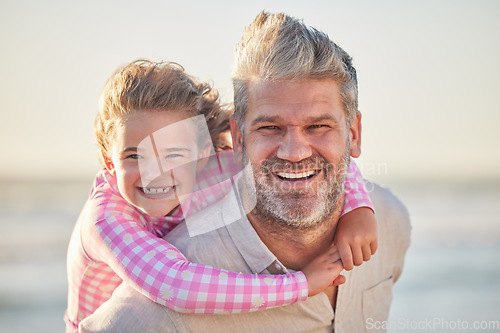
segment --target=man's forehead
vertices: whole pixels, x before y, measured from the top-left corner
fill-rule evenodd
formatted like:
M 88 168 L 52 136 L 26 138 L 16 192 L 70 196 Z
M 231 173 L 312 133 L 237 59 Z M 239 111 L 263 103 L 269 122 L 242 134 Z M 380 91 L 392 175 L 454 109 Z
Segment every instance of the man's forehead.
M 248 92 L 251 96 L 270 95 L 282 93 L 286 91 L 300 90 L 300 91 L 314 95 L 329 92 L 339 92 L 339 86 L 336 80 L 325 78 L 316 79 L 310 78 L 308 79 L 304 79 L 296 80 L 292 79 L 274 80 L 253 79 L 248 84 Z M 303 90 L 308 87 L 311 88 L 306 91 Z
M 310 79 L 306 80 L 252 81 L 249 86 L 248 95 L 248 113 L 252 113 L 251 118 L 260 117 L 285 117 L 302 116 L 300 117 L 316 118 L 320 117 L 325 118 L 332 117 L 338 119 L 344 115 L 338 84 L 334 80 L 328 79 Z M 308 114 L 303 114 L 305 110 Z

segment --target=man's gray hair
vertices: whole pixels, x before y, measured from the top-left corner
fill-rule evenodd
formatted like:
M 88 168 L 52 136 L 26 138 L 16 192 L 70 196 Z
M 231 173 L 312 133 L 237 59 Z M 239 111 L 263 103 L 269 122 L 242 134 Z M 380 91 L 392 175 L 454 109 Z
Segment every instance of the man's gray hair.
M 247 96 L 248 84 L 253 80 L 271 80 L 333 79 L 339 84 L 342 104 L 346 113 L 347 124 L 349 127 L 359 108 L 357 98 L 358 93 L 356 71 L 352 64 L 352 59 L 346 52 L 332 41 L 327 34 L 305 25 L 302 21 L 282 13 L 274 14 L 269 14 L 263 11 L 255 19 L 245 30 L 242 38 L 235 48 L 235 62 L 233 70 L 234 99 L 235 107 L 234 117 L 239 126 L 243 128 L 245 115 L 248 107 Z

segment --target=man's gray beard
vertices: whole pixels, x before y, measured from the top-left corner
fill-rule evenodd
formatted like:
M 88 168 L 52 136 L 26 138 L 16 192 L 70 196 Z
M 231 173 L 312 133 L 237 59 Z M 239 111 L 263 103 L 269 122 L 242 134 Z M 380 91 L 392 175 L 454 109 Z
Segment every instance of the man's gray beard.
M 277 223 L 287 227 L 292 227 L 296 229 L 304 229 L 313 227 L 325 221 L 332 213 L 339 199 L 343 193 L 345 181 L 350 161 L 350 143 L 348 140 L 346 152 L 336 166 L 329 163 L 322 157 L 311 158 L 297 163 L 292 163 L 275 158 L 266 160 L 261 166 L 253 166 L 245 168 L 243 173 L 247 191 L 254 191 L 256 198 L 255 208 L 252 213 L 265 220 L 272 223 Z M 286 192 L 273 187 L 271 180 L 271 171 L 276 170 L 303 170 L 309 167 L 317 167 L 322 166 L 325 177 L 324 181 L 318 182 L 318 187 L 314 196 L 310 197 L 312 189 L 298 190 L 290 189 Z M 244 150 L 243 158 L 244 166 L 249 163 Z M 305 205 L 302 199 L 309 198 Z

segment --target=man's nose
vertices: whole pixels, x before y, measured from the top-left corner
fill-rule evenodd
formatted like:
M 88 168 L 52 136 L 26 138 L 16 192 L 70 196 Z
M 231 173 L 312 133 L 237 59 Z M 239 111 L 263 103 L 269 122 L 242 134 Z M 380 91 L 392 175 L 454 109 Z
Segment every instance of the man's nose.
M 278 158 L 292 162 L 298 162 L 312 155 L 312 150 L 309 142 L 306 136 L 301 132 L 299 128 L 292 127 L 287 129 L 278 148 L 277 155 Z

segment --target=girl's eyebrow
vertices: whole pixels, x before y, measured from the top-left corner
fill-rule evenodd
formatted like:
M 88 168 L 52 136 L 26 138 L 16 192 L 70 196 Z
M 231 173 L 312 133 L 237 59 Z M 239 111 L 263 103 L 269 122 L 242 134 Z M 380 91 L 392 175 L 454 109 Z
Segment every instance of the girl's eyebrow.
M 181 151 L 190 152 L 191 150 L 191 149 L 183 147 L 173 147 L 169 148 L 163 149 L 163 151 L 170 152 L 177 152 Z
M 192 149 L 181 147 L 170 147 L 172 148 L 168 148 L 162 149 L 162 151 L 167 152 L 179 152 L 183 151 L 186 152 L 190 152 L 191 150 Z M 122 151 L 122 155 L 124 153 L 133 152 L 137 152 L 141 150 L 136 147 L 127 147 Z
M 122 153 L 133 152 L 137 152 L 138 150 L 138 148 L 136 147 L 129 147 L 125 148 L 122 152 Z

